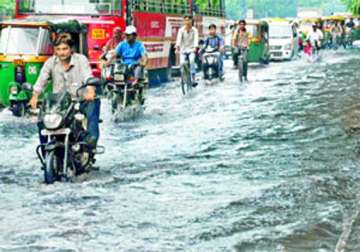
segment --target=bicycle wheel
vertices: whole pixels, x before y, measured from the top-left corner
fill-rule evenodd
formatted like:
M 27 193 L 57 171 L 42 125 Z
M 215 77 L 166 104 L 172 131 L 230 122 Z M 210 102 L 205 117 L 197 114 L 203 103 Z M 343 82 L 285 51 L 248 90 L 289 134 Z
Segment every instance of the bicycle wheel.
M 243 58 L 241 55 L 238 62 L 238 68 L 239 72 L 238 70 L 239 80 L 241 82 L 243 82 L 244 70 L 244 65 Z
M 187 95 L 185 94 L 191 91 L 192 85 L 190 69 L 187 63 L 182 66 L 181 73 L 181 87 L 183 95 Z

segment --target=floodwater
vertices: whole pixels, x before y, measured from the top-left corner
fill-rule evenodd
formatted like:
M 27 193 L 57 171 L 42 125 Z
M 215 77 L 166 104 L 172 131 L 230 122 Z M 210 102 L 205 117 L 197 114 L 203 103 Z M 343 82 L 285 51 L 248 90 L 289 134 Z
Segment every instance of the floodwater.
M 349 51 L 325 52 L 320 63 L 311 63 L 301 60 L 271 64 L 265 67 L 252 66 L 248 83 L 240 84 L 234 71 L 227 62 L 226 82 L 206 88 L 203 84 L 186 97 L 182 96 L 178 81 L 148 91 L 145 114 L 141 118 L 118 124 L 113 123 L 109 105 L 104 99 L 102 106 L 101 145 L 106 146 L 106 153 L 96 158 L 100 171 L 93 171 L 87 178 L 75 183 L 57 183 L 47 186 L 42 183 L 43 177 L 35 152 L 37 135 L 34 119 L 15 119 L 6 111 L 0 112 L 0 251 L 219 251 L 272 251 L 291 252 L 360 251 L 360 89 L 359 52 Z

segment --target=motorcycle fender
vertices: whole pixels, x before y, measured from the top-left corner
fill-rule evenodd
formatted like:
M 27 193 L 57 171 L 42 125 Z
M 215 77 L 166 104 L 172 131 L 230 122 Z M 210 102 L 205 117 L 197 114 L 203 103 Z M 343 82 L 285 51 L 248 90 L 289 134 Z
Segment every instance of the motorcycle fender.
M 49 130 L 45 129 L 41 130 L 41 135 L 45 136 L 58 135 L 67 135 L 71 133 L 71 129 L 69 128 L 60 128 L 62 129 L 54 130 Z
M 44 151 L 45 150 L 46 152 L 50 152 L 53 151 L 57 148 L 61 146 L 62 145 L 58 143 L 52 144 L 54 143 L 45 145 Z

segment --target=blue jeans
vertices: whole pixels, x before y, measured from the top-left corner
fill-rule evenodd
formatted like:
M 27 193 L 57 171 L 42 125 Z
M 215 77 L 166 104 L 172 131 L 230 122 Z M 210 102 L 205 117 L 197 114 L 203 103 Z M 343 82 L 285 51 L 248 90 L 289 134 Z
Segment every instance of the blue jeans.
M 186 64 L 187 61 L 189 61 L 190 66 L 190 70 L 192 77 L 192 81 L 195 81 L 196 68 L 196 64 L 195 60 L 196 56 L 195 52 L 190 52 L 184 53 L 184 52 L 180 54 L 180 65 Z
M 220 76 L 223 76 L 224 74 L 224 53 L 221 53 L 219 57 L 219 70 Z
M 96 139 L 96 143 L 98 141 L 99 137 L 99 124 L 100 110 L 101 104 L 100 99 L 96 99 L 96 100 L 89 102 L 83 101 L 85 102 L 81 102 L 80 107 L 80 111 L 85 114 L 88 120 L 87 129 L 88 127 L 88 133 L 89 137 Z M 41 134 L 41 130 L 45 128 L 42 122 L 38 122 L 39 135 L 40 143 L 42 144 L 46 144 L 47 142 L 47 137 L 42 135 Z
M 95 138 L 97 142 L 98 141 L 100 133 L 99 132 L 99 126 L 100 110 L 101 104 L 100 99 L 96 99 L 96 100 L 89 102 L 82 102 L 80 106 L 80 111 L 85 114 L 88 120 L 88 124 L 87 125 L 89 136 Z

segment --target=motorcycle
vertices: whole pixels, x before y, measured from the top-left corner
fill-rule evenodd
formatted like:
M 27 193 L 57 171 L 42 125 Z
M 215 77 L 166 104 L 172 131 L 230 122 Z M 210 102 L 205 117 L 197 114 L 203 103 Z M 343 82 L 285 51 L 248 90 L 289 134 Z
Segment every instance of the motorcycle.
M 87 130 L 87 120 L 86 116 L 82 111 L 81 104 L 82 100 L 79 97 L 79 91 L 89 86 L 99 86 L 100 80 L 94 78 L 87 81 L 88 82 L 76 90 L 76 97 L 72 97 L 69 92 L 64 92 L 57 94 L 50 94 L 44 102 L 40 111 L 40 115 L 39 128 L 42 129 L 40 133 L 42 137 L 46 138 L 48 141 L 37 146 L 36 151 L 38 157 L 42 165 L 44 172 L 44 180 L 46 184 L 51 184 L 57 181 L 69 180 L 90 170 L 95 161 L 95 154 L 100 154 L 104 153 L 104 147 L 100 146 L 95 147 L 90 145 L 85 140 L 88 135 Z
M 213 84 L 216 79 L 218 79 L 222 80 L 222 76 L 220 76 L 219 69 L 219 64 L 220 64 L 219 60 L 220 56 L 220 52 L 215 48 L 214 48 L 209 47 L 205 49 L 203 56 L 203 67 L 204 79 L 206 84 Z
M 22 117 L 26 115 L 30 111 L 28 106 L 28 102 L 30 101 L 32 94 L 33 86 L 29 83 L 25 82 L 21 84 L 17 82 L 13 82 L 9 83 L 9 99 L 10 105 L 9 109 L 15 117 Z
M 116 122 L 123 121 L 130 117 L 134 117 L 142 113 L 144 109 L 144 104 L 145 100 L 144 95 L 144 89 L 146 85 L 146 80 L 139 80 L 135 86 L 134 83 L 135 79 L 134 74 L 135 69 L 138 65 L 127 65 L 120 62 L 116 62 L 114 66 L 113 77 L 113 81 L 107 83 L 108 95 L 111 105 L 113 115 Z

